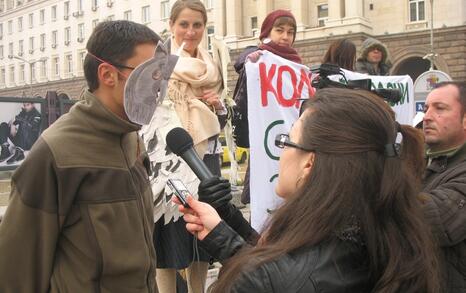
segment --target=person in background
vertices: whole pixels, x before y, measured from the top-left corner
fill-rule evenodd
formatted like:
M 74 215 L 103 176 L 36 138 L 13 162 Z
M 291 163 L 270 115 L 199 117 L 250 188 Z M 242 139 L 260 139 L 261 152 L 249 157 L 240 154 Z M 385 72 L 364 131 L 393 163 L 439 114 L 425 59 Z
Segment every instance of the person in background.
M 255 46 L 247 47 L 240 55 L 237 59 L 234 65 L 235 70 L 239 75 L 234 91 L 233 96 L 236 104 L 233 121 L 235 140 L 237 146 L 245 148 L 249 148 L 248 110 L 247 107 L 248 102 L 247 83 L 247 78 L 244 65 L 247 59 L 256 62 L 261 54 L 261 50 L 266 50 L 291 61 L 298 63 L 303 63 L 297 51 L 292 47 L 295 41 L 297 28 L 296 21 L 292 13 L 286 10 L 275 10 L 267 15 L 262 24 L 259 39 L 261 42 L 259 46 Z M 241 200 L 245 204 L 250 202 L 249 191 L 249 163 L 248 163 Z
M 367 38 L 363 43 L 360 50 L 360 54 L 357 60 L 356 65 L 356 72 L 369 74 L 370 75 L 380 75 L 384 76 L 389 75 L 389 71 L 391 67 L 391 64 L 389 58 L 389 53 L 387 47 L 381 42 L 373 38 Z
M 155 272 L 156 256 L 152 241 L 153 223 L 152 191 L 148 182 L 147 156 L 137 132 L 141 127 L 129 121 L 124 108 L 124 90 L 128 77 L 136 67 L 154 56 L 156 45 L 160 40 L 159 36 L 146 26 L 128 21 L 106 21 L 98 24 L 89 38 L 86 48 L 88 53 L 84 61 L 84 73 L 89 89 L 84 92 L 82 100 L 75 104 L 68 113 L 62 116 L 40 136 L 24 161 L 12 176 L 12 185 L 9 206 L 0 224 L 0 293 L 86 292 L 156 293 Z
M 304 105 L 304 112 L 294 124 L 289 134 L 278 134 L 274 144 L 284 150 L 280 157 L 278 181 L 275 192 L 286 201 L 272 215 L 255 247 L 249 247 L 245 242 L 244 229 L 232 228 L 220 218 L 215 209 L 207 204 L 188 197 L 189 209 L 179 205 L 187 223 L 186 228 L 201 240 L 201 246 L 218 259 L 225 262 L 218 280 L 211 288 L 211 292 L 296 292 L 300 293 L 325 292 L 375 292 L 440 293 L 436 253 L 433 239 L 428 226 L 423 217 L 417 195 L 419 191 L 412 177 L 406 153 L 412 143 L 418 144 L 416 137 L 410 135 L 412 127 L 398 124 L 393 117 L 393 111 L 383 100 L 368 91 L 329 88 L 318 91 L 313 99 L 307 100 Z M 398 131 L 403 135 L 400 154 L 396 140 Z M 223 190 L 209 185 L 211 195 Z
M 331 43 L 323 58 L 322 63 L 327 63 L 337 65 L 341 68 L 351 71 L 354 71 L 354 66 L 356 55 L 356 46 L 351 40 L 347 39 L 340 39 Z
M 23 105 L 21 112 L 15 116 L 15 119 L 9 123 L 0 123 L 0 146 L 1 144 L 0 162 L 7 161 L 7 164 L 12 164 L 22 160 L 25 158 L 24 151 L 29 151 L 39 136 L 41 128 L 41 114 L 35 107 L 33 103 L 25 102 Z M 8 139 L 14 144 L 14 152 L 10 153 L 10 144 L 8 143 Z
M 424 213 L 433 230 L 441 249 L 442 284 L 446 293 L 466 292 L 466 114 L 466 82 L 441 82 L 427 97 L 425 105 L 425 115 L 423 119 L 423 129 L 427 150 L 426 154 L 428 163 L 424 177 L 422 194 L 425 198 Z
M 218 139 L 219 134 L 226 122 L 227 111 L 219 96 L 223 89 L 223 83 L 218 64 L 213 60 L 208 51 L 203 48 L 201 43 L 206 29 L 207 13 L 204 4 L 198 0 L 178 0 L 172 4 L 169 24 L 172 35 L 168 42 L 168 47 L 171 54 L 180 55 L 169 81 L 167 93 L 164 103 L 168 112 L 176 118 L 177 123 L 167 127 L 183 127 L 193 139 L 194 147 L 212 173 L 217 176 L 221 176 L 220 159 L 221 145 Z M 208 265 L 211 257 L 202 251 L 197 256 L 193 236 L 184 229 L 185 223 L 183 219 L 171 215 L 166 209 L 160 217 L 155 217 L 154 244 L 158 255 L 157 264 L 157 283 L 161 293 L 176 293 L 176 276 L 177 270 L 185 270 L 188 292 L 193 293 L 202 292 L 206 280 Z M 174 174 L 180 169 L 174 170 L 178 164 L 175 163 L 162 172 L 158 172 L 157 166 L 154 171 L 155 176 L 151 180 L 154 188 L 165 179 L 183 175 Z M 198 182 L 192 171 L 188 169 L 190 180 L 184 177 L 179 178 L 190 187 L 189 182 Z M 159 159 L 156 152 L 151 154 L 152 147 L 150 140 L 147 145 L 151 161 L 155 162 Z M 156 139 L 157 143 L 164 141 L 165 137 Z M 164 188 L 162 197 L 168 196 Z M 161 125 L 156 124 L 153 128 L 157 128 Z M 168 200 L 169 205 L 173 204 Z M 169 123 L 174 123 L 172 119 Z

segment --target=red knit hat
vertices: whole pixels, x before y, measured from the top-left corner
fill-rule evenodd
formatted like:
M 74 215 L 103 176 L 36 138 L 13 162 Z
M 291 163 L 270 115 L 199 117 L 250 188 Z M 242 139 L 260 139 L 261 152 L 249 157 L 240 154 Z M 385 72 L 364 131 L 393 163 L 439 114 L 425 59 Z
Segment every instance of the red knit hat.
M 283 17 L 289 17 L 293 19 L 295 23 L 296 24 L 296 20 L 292 13 L 286 10 L 282 10 L 280 9 L 272 12 L 267 15 L 262 24 L 259 39 L 262 40 L 268 37 L 273 27 L 273 25 L 278 18 Z M 293 38 L 293 42 L 294 42 L 296 35 L 296 26 L 295 24 L 295 29 Z

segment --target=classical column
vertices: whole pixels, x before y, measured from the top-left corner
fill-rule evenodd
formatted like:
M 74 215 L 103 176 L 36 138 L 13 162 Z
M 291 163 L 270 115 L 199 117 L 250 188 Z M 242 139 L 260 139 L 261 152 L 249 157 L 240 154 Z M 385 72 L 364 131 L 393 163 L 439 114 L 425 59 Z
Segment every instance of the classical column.
M 355 17 L 364 17 L 364 16 L 363 0 L 345 0 L 345 16 L 346 18 Z
M 302 29 L 308 25 L 309 25 L 308 15 L 309 7 L 309 1 L 307 0 L 295 0 L 291 2 L 291 11 L 295 17 L 297 22 L 298 31 L 302 30 Z
M 235 39 L 242 35 L 242 22 L 243 24 L 242 15 L 242 7 L 241 0 L 227 0 L 225 5 L 226 9 L 226 38 L 231 39 Z
M 269 13 L 273 10 L 274 10 L 273 0 L 259 0 L 255 1 L 257 2 L 257 14 L 258 24 L 259 30 L 261 26 L 263 21 L 267 15 Z
M 226 9 L 225 0 L 215 0 L 213 5 L 213 21 L 215 25 L 215 35 L 223 37 L 225 36 L 227 32 L 226 27 Z
M 328 22 L 339 21 L 340 21 L 342 17 L 341 0 L 328 0 Z

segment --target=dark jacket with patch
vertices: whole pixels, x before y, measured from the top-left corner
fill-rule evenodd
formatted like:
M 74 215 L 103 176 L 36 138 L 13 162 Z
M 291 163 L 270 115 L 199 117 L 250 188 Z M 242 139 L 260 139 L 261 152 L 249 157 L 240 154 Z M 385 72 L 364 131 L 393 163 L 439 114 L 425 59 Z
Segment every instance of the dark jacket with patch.
M 424 212 L 429 222 L 433 228 L 433 232 L 437 239 L 441 248 L 441 261 L 443 268 L 443 279 L 445 283 L 446 292 L 453 293 L 466 292 L 466 144 L 464 144 L 460 150 L 450 157 L 440 157 L 433 159 L 431 163 L 427 168 L 424 180 L 423 194 L 427 196 L 427 201 L 424 206 Z
M 5 293 L 79 292 L 126 293 L 142 293 L 157 292 L 155 281 L 155 253 L 152 243 L 153 220 L 152 195 L 143 161 L 145 154 L 137 133 L 139 126 L 122 120 L 105 108 L 95 96 L 86 91 L 83 101 L 76 104 L 69 113 L 63 116 L 42 134 L 23 163 L 12 176 L 12 189 L 9 206 L 0 225 L 0 292 Z
M 352 292 L 365 293 L 372 292 L 373 285 L 369 278 L 368 259 L 365 247 L 356 241 L 346 240 L 335 237 L 335 239 L 310 247 L 301 249 L 292 253 L 286 254 L 272 261 L 263 264 L 252 271 L 245 271 L 240 274 L 239 278 L 233 281 L 232 293 L 284 293 L 313 293 L 317 292 L 338 293 Z M 222 221 L 207 236 L 201 243 L 202 247 L 218 260 L 226 260 L 247 244 L 232 228 Z

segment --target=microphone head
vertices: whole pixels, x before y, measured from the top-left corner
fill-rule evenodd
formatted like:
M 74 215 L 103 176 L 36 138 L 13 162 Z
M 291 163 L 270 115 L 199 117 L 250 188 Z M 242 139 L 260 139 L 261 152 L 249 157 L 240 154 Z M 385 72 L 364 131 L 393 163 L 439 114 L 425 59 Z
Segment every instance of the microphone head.
M 180 127 L 176 127 L 168 132 L 166 138 L 166 142 L 169 149 L 174 153 L 179 156 L 185 152 L 187 150 L 192 147 L 193 147 L 193 142 L 192 138 L 186 130 Z

